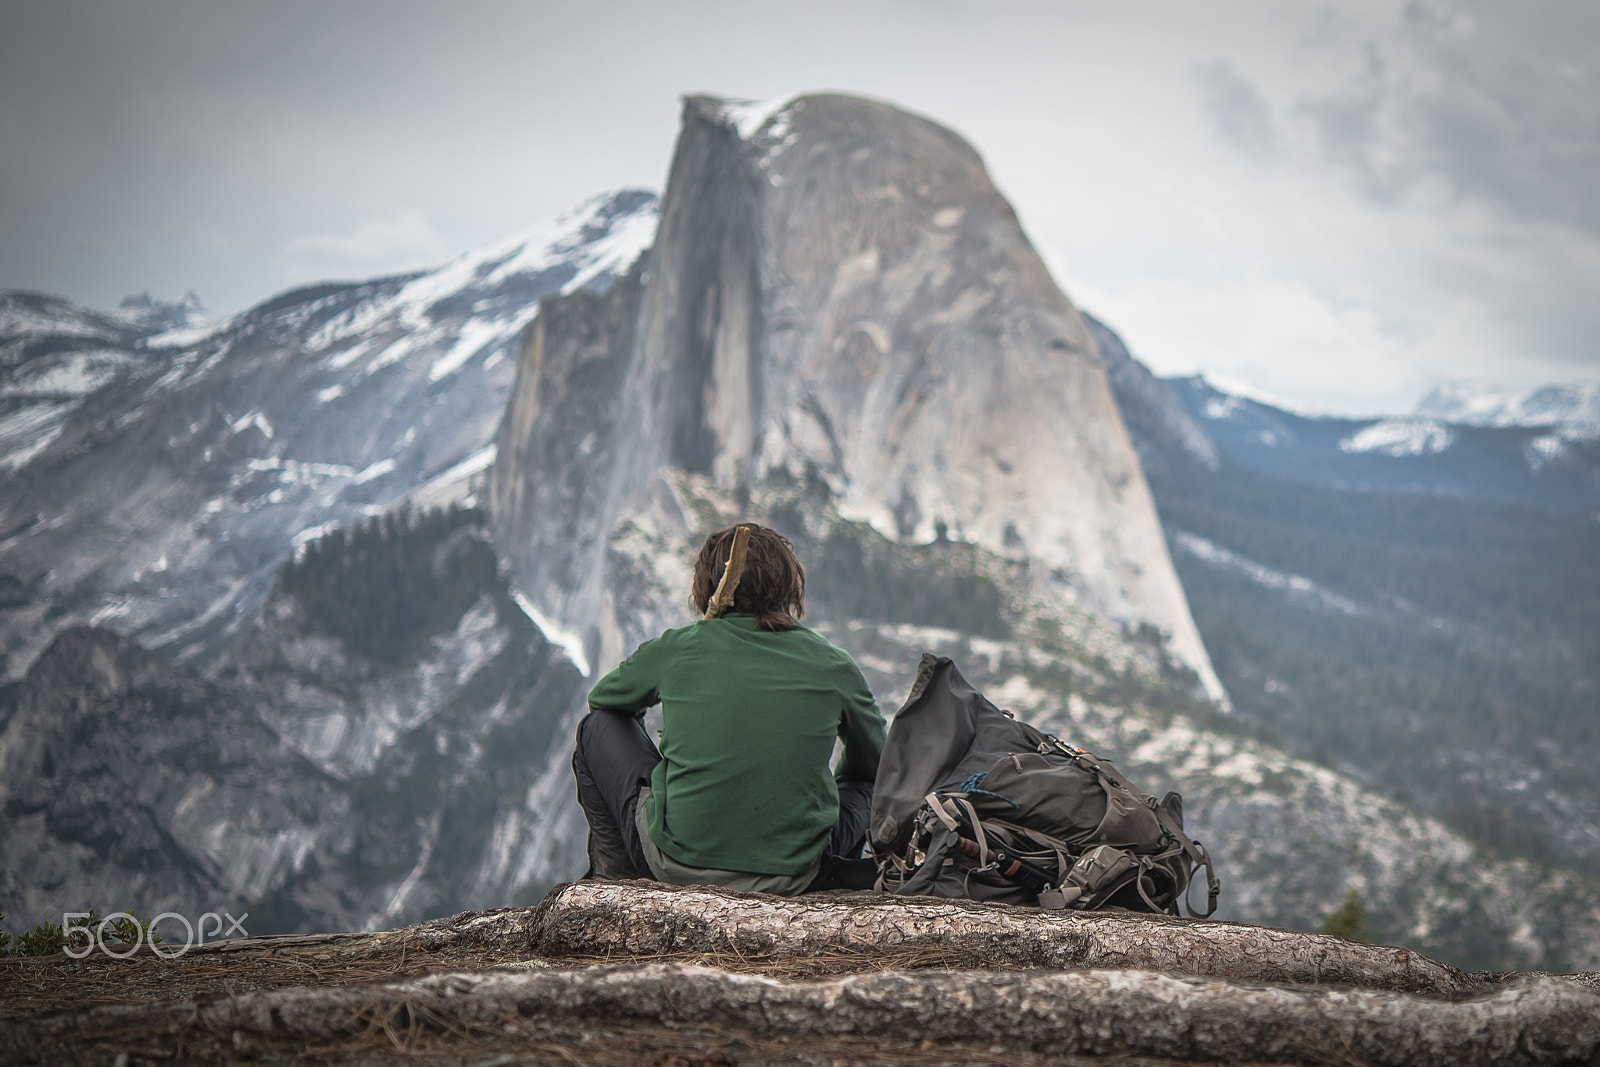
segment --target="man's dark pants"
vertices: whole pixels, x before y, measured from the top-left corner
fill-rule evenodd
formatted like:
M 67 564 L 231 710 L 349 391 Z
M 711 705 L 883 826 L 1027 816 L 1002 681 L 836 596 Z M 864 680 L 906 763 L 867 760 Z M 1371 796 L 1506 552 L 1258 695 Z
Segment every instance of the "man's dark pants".
M 635 817 L 640 787 L 649 783 L 653 769 L 662 757 L 640 721 L 627 713 L 592 711 L 579 723 L 573 765 L 579 801 L 589 824 L 589 877 L 626 878 L 652 878 L 639 838 Z M 822 869 L 810 889 L 827 888 L 860 881 L 866 868 L 857 861 L 865 842 L 870 815 L 873 781 L 852 774 L 836 776 L 841 812 L 823 857 Z M 729 812 L 729 818 L 740 818 L 739 812 Z

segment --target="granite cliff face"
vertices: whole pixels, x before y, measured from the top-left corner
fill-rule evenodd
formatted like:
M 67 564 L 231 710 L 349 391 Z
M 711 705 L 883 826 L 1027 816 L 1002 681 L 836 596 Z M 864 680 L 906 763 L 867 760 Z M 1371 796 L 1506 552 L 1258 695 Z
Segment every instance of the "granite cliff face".
M 581 678 L 515 606 L 470 513 L 439 515 L 321 543 L 280 580 L 210 681 L 105 629 L 69 628 L 58 635 L 25 676 L 0 745 L 0 896 L 15 922 L 60 921 L 63 911 L 136 909 L 143 917 L 169 909 L 190 916 L 227 908 L 253 932 L 366 927 L 536 897 L 547 884 L 551 798 L 533 788 L 562 713 L 581 692 Z M 404 571 L 400 625 L 375 629 L 365 624 L 374 604 L 361 594 Z
M 134 904 L 147 913 L 176 908 L 192 915 L 228 907 L 236 916 L 280 886 L 327 835 L 318 828 L 337 824 L 350 807 L 349 797 L 286 746 L 233 696 L 108 631 L 72 627 L 57 636 L 20 685 L 16 711 L 0 742 L 0 807 L 4 812 L 4 863 L 0 865 L 0 890 L 12 914 L 25 921 L 61 921 L 62 912 L 97 908 L 102 915 Z
M 839 518 L 863 522 L 898 544 L 927 543 L 946 536 L 1028 564 L 1028 602 L 1075 635 L 1153 628 L 1211 696 L 1222 697 L 1171 565 L 1150 497 L 1085 323 L 1054 284 L 973 149 L 944 127 L 878 102 L 822 94 L 755 109 L 701 96 L 687 99 L 657 240 L 637 281 L 617 286 L 604 301 L 546 311 L 525 346 L 491 478 L 490 511 L 522 592 L 599 667 L 610 666 L 675 609 L 618 611 L 619 561 L 612 538 L 637 531 L 672 542 L 700 531 L 674 478 L 692 474 L 737 494 L 809 476 L 825 485 Z

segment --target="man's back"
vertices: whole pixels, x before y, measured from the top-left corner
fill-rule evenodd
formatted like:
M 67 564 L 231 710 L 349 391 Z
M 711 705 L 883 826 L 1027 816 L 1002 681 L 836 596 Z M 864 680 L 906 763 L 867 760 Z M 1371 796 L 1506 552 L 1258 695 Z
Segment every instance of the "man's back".
M 858 669 L 848 656 L 803 626 L 780 631 L 760 630 L 751 616 L 732 614 L 672 630 L 645 645 L 598 684 L 590 696 L 591 708 L 636 713 L 660 700 L 663 711 L 662 760 L 653 771 L 647 811 L 649 835 L 662 852 L 686 866 L 793 876 L 813 868 L 838 818 L 837 794 L 830 762 L 835 737 L 845 740 L 845 754 L 838 771 L 871 779 L 884 741 L 885 723 Z

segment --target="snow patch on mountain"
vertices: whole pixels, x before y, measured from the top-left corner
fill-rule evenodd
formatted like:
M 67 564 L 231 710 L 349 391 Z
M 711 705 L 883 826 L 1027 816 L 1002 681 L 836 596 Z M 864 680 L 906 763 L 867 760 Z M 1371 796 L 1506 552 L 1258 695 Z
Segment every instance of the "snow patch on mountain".
M 413 509 L 424 510 L 429 508 L 450 506 L 473 507 L 479 504 L 476 489 L 484 473 L 493 465 L 498 447 L 492 442 L 443 471 L 426 479 L 424 483 L 404 496 L 403 501 Z M 393 466 L 383 470 L 381 462 L 362 472 L 363 477 L 358 476 L 357 484 L 387 476 L 394 470 Z
M 207 321 L 201 324 L 180 326 L 145 338 L 141 343 L 143 347 L 153 349 L 174 349 L 190 347 L 201 343 L 220 331 L 227 324 Z
M 0 292 L 0 471 L 19 470 L 43 454 L 59 439 L 73 413 L 88 398 L 120 376 L 136 370 L 142 361 L 130 350 L 138 335 L 114 316 L 76 307 L 58 296 L 23 291 Z
M 1531 439 L 1525 447 L 1524 456 L 1530 470 L 1536 473 L 1552 462 L 1558 459 L 1566 452 L 1567 443 L 1560 435 L 1552 434 Z
M 1437 454 L 1449 448 L 1456 438 L 1454 432 L 1442 422 L 1430 419 L 1390 419 L 1374 423 L 1339 441 L 1340 451 L 1353 454 L 1376 453 L 1398 458 Z
M 796 143 L 799 135 L 792 128 L 792 119 L 805 105 L 797 93 L 757 102 L 725 101 L 720 110 L 720 117 L 734 129 L 741 139 L 756 149 L 755 164 L 773 187 L 782 186 L 783 177 L 772 168 L 779 157 Z
M 591 669 L 581 637 L 574 632 L 563 628 L 535 606 L 524 593 L 513 588 L 511 592 L 512 599 L 549 642 L 562 650 L 567 657 L 585 678 L 590 677 Z
M 392 458 L 386 458 L 367 467 L 355 475 L 352 484 L 361 485 L 394 470 L 397 465 Z
M 459 370 L 472 357 L 479 354 L 488 346 L 502 340 L 505 324 L 498 320 L 468 322 L 461 330 L 455 344 L 448 353 L 433 364 L 428 373 L 429 381 L 437 381 Z M 536 308 L 519 316 L 518 329 L 536 313 Z
M 1576 446 L 1600 441 L 1600 423 L 1594 426 L 1578 425 L 1561 427 L 1554 432 L 1529 439 L 1524 447 L 1524 458 L 1530 471 L 1536 475 L 1542 472 L 1546 467 L 1567 457 Z
M 0 469 L 11 471 L 20 469 L 51 445 L 63 431 L 66 416 L 75 406 L 72 402 L 36 404 L 0 418 Z
M 1220 383 L 1207 376 L 1196 376 L 1162 380 L 1175 391 L 1186 394 L 1194 405 L 1193 416 L 1201 420 L 1228 424 L 1230 429 L 1248 438 L 1252 443 L 1272 448 L 1294 445 L 1298 441 L 1290 425 L 1304 418 L 1318 418 L 1322 416 L 1306 412 L 1297 412 L 1285 402 L 1241 382 L 1230 380 Z
M 65 353 L 30 362 L 9 380 L 0 383 L 0 397 L 52 398 L 57 397 L 81 397 L 97 390 L 133 361 L 126 352 L 106 349 Z
M 1244 401 L 1239 397 L 1228 395 L 1221 395 L 1208 399 L 1202 407 L 1202 416 L 1211 420 L 1218 420 L 1230 418 L 1244 408 Z
M 1236 554 L 1206 539 L 1184 531 L 1173 531 L 1172 540 L 1176 548 L 1216 568 L 1238 573 L 1267 588 L 1283 591 L 1293 596 L 1309 600 L 1325 608 L 1349 615 L 1363 615 L 1364 609 L 1353 601 L 1319 585 L 1308 578 L 1275 570 Z
M 768 139 L 782 142 L 787 132 L 787 111 L 799 94 L 791 93 L 761 101 L 737 100 L 727 100 L 722 103 L 721 114 L 745 141 L 751 141 L 771 120 L 777 120 L 767 132 Z

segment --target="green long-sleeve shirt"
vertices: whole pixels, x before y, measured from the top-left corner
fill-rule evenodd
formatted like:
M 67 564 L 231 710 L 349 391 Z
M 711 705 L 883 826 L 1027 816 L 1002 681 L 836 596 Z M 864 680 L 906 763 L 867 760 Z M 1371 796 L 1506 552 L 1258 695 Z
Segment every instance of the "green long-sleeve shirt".
M 662 761 L 654 770 L 647 814 L 650 837 L 661 851 L 680 863 L 695 867 L 778 875 L 800 875 L 815 864 L 838 818 L 838 795 L 829 762 L 836 737 L 845 743 L 839 771 L 874 777 L 887 726 L 860 672 L 848 655 L 803 626 L 780 632 L 758 630 L 748 615 L 730 615 L 673 629 L 648 642 L 598 682 L 588 697 L 591 709 L 638 714 L 659 701 L 663 715 Z

